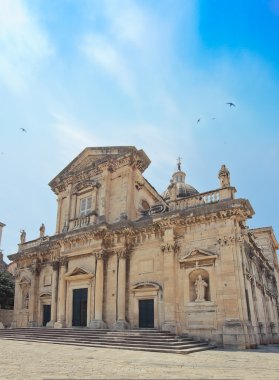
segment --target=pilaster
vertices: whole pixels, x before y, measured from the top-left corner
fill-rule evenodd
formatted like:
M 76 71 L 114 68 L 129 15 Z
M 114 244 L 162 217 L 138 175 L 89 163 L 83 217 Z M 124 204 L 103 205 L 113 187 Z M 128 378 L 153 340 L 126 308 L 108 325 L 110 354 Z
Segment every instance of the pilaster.
M 54 328 L 61 328 L 66 327 L 66 284 L 67 284 L 66 280 L 64 276 L 67 270 L 67 258 L 63 256 L 60 260 L 59 267 L 60 267 L 59 276 L 58 298 L 58 319 L 56 323 L 54 324 Z
M 56 322 L 57 316 L 57 289 L 58 275 L 59 263 L 56 261 L 55 261 L 51 263 L 51 265 L 53 270 L 52 275 L 52 284 L 51 303 L 51 320 L 47 323 L 47 327 L 54 327 L 54 323 Z
M 39 264 L 35 263 L 29 267 L 29 269 L 32 275 L 31 280 L 30 292 L 29 299 L 29 309 L 28 326 L 31 327 L 36 327 L 38 323 L 37 318 L 38 300 L 37 296 L 38 284 L 38 274 L 40 273 L 40 269 Z
M 171 332 L 177 334 L 179 329 L 178 322 L 176 319 L 176 261 L 176 254 L 180 248 L 174 238 L 173 229 L 170 228 L 165 231 L 163 239 L 164 242 L 161 247 L 161 250 L 164 256 L 164 311 L 165 319 L 162 325 L 162 330 Z
M 96 267 L 96 272 L 95 295 L 95 319 L 89 323 L 89 327 L 96 329 L 101 329 L 106 328 L 106 324 L 103 320 L 103 298 L 104 288 L 103 290 L 104 284 L 104 256 L 105 254 L 103 250 L 102 250 L 96 253 L 97 266 Z
M 114 327 L 119 330 L 122 330 L 128 328 L 128 324 L 126 320 L 125 312 L 126 308 L 126 268 L 127 250 L 124 248 L 117 251 L 118 261 L 118 271 L 117 294 L 117 320 Z

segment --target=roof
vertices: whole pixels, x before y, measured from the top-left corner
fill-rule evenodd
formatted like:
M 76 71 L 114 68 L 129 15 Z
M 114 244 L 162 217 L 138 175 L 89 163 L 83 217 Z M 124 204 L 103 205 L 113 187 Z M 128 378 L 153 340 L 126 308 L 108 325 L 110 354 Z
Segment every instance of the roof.
M 151 161 L 142 149 L 140 150 L 133 146 L 109 146 L 107 147 L 87 147 L 76 157 L 56 176 L 50 181 L 49 185 L 52 189 L 60 183 L 66 178 L 70 177 L 74 173 L 85 170 L 90 169 L 95 165 L 105 162 L 109 159 L 116 159 L 125 155 L 134 153 L 138 155 L 142 164 L 144 170 L 148 167 Z

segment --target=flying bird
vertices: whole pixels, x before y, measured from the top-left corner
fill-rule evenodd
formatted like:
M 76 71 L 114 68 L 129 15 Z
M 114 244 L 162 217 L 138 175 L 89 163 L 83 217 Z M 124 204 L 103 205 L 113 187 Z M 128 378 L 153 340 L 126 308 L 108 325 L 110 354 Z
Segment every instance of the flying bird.
M 201 119 L 199 118 L 197 121 L 197 125 L 199 123 Z
M 212 120 L 215 120 L 216 118 L 217 117 L 212 117 Z
M 234 106 L 232 107 L 236 107 L 236 105 L 235 104 L 231 102 L 229 102 L 225 103 L 231 107 Z
M 27 132 L 26 129 L 22 128 L 19 129 L 23 132 Z

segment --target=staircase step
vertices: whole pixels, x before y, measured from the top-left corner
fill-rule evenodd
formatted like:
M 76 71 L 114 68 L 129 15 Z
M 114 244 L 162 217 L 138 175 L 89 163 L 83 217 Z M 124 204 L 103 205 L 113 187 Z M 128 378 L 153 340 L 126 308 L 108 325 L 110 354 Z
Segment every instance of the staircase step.
M 96 330 L 85 328 L 67 328 L 63 329 L 41 328 L 16 328 L 14 329 L 4 329 L 0 330 L 0 339 L 25 341 L 58 344 L 92 347 L 114 348 L 141 351 L 164 352 L 186 354 L 214 348 L 205 343 L 195 341 L 188 337 L 179 337 L 169 332 L 157 330 L 128 330 L 122 331 L 103 329 L 105 330 Z

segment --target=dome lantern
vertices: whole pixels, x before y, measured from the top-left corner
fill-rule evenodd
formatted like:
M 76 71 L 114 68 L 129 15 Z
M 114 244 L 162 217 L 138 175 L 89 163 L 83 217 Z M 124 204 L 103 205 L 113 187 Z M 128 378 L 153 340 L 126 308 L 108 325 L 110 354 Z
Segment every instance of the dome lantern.
M 161 196 L 166 200 L 170 200 L 170 198 L 181 198 L 191 196 L 199 193 L 198 192 L 198 191 L 190 185 L 186 184 L 185 182 L 186 174 L 185 172 L 181 170 L 181 157 L 179 156 L 177 160 L 177 171 L 175 171 L 172 175 L 171 183 Z M 175 194 L 175 197 L 171 196 L 171 194 Z

